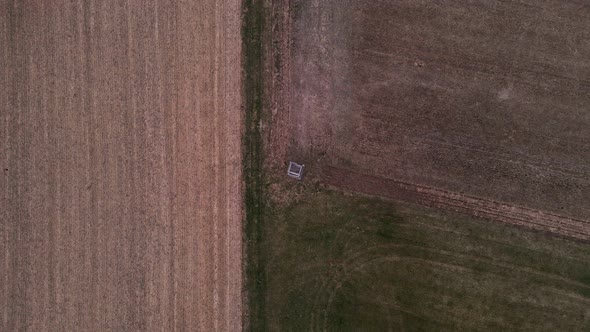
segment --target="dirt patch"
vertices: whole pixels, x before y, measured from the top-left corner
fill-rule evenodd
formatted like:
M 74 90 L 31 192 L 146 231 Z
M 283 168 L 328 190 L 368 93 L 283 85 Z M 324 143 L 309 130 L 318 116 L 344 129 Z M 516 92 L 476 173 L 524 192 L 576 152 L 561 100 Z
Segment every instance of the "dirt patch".
M 241 111 L 241 1 L 203 1 L 176 4 L 167 1 L 141 2 L 114 2 L 84 1 L 53 4 L 0 1 L 0 109 L 0 161 L 4 170 L 0 179 L 2 215 L 0 249 L 0 304 L 1 330 L 65 331 L 162 330 L 239 331 L 242 323 L 242 168 L 241 139 L 243 120 Z
M 288 147 L 290 128 L 293 124 L 290 118 L 291 113 L 290 109 L 291 79 L 291 18 L 291 0 L 278 0 L 271 3 L 268 14 L 269 25 L 265 32 L 264 38 L 265 46 L 264 58 L 265 74 L 264 81 L 268 83 L 264 86 L 265 106 L 261 125 L 261 129 L 264 139 L 264 148 L 266 167 L 277 170 L 284 166 Z
M 319 0 L 293 2 L 299 11 L 292 25 L 291 69 L 290 144 L 287 154 L 312 165 L 309 170 L 315 173 L 328 166 L 378 177 L 454 193 L 461 197 L 478 197 L 489 202 L 515 206 L 561 216 L 568 220 L 589 221 L 590 215 L 587 194 L 590 190 L 588 163 L 590 159 L 590 118 L 585 110 L 588 100 L 588 57 L 590 49 L 581 42 L 587 35 L 580 27 L 590 19 L 588 6 L 551 1 L 545 2 L 452 2 L 443 6 L 432 2 L 412 0 L 389 2 L 347 2 Z

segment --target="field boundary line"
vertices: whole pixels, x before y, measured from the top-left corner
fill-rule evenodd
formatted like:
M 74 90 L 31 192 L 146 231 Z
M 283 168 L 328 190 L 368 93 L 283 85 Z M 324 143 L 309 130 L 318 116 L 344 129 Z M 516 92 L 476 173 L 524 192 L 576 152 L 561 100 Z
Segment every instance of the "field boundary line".
M 404 201 L 435 208 L 440 208 L 492 220 L 525 227 L 534 230 L 584 241 L 590 241 L 590 221 L 572 218 L 544 211 L 536 210 L 525 207 L 512 205 L 506 203 L 420 185 L 369 175 L 363 174 L 348 170 L 334 167 L 326 167 L 323 172 L 322 179 L 325 184 L 339 188 L 387 198 L 399 201 Z

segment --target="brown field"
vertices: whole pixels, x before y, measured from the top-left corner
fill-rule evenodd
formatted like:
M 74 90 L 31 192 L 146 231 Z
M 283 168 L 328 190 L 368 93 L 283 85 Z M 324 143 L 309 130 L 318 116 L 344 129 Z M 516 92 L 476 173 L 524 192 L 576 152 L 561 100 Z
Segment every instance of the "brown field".
M 51 5 L 41 1 L 6 1 L 0 1 L 0 161 L 2 167 L 0 203 L 0 331 L 127 331 L 138 330 L 239 331 L 242 323 L 242 238 L 241 71 L 240 0 L 179 2 L 169 1 L 62 1 Z
M 290 26 L 282 32 L 293 43 L 280 49 L 283 58 L 275 59 L 275 67 L 287 62 L 274 80 L 288 98 L 276 98 L 283 103 L 273 106 L 272 124 L 268 136 L 281 161 L 286 157 L 304 162 L 311 174 L 319 175 L 328 184 L 390 197 L 480 214 L 483 208 L 486 217 L 523 224 L 536 229 L 590 240 L 590 115 L 588 111 L 590 84 L 590 35 L 585 27 L 590 26 L 590 6 L 580 1 L 450 1 L 443 4 L 420 0 L 376 1 L 293 0 L 291 4 Z M 393 194 L 361 185 L 364 176 L 381 178 L 385 189 L 391 181 L 405 184 L 412 194 Z M 431 190 L 427 201 L 421 188 Z

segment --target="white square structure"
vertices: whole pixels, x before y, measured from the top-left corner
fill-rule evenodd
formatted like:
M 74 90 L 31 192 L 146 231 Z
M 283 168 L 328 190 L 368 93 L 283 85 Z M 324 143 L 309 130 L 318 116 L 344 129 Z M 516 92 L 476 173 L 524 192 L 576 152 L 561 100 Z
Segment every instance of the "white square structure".
M 291 161 L 289 164 L 288 172 L 287 175 L 298 180 L 302 179 L 304 165 L 303 164 L 301 165 Z

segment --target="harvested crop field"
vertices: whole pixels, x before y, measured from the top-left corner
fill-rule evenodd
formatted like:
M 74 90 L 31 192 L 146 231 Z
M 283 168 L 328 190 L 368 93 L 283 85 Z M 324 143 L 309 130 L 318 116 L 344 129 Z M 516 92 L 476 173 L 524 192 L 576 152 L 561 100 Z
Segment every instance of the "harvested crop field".
M 241 2 L 207 0 L 177 3 L 173 1 L 61 1 L 54 4 L 5 0 L 0 2 L 0 198 L 0 331 L 123 331 L 138 330 L 239 331 L 242 323 L 242 256 L 241 73 Z
M 323 181 L 337 187 L 347 187 L 347 177 L 329 175 L 332 170 L 402 182 L 414 187 L 454 193 L 461 204 L 473 198 L 486 203 L 510 206 L 536 214 L 549 214 L 570 225 L 527 226 L 569 236 L 567 229 L 575 229 L 577 239 L 590 240 L 590 167 L 590 114 L 588 110 L 590 83 L 590 49 L 586 27 L 590 24 L 590 7 L 580 2 L 562 1 L 452 1 L 441 3 L 417 0 L 391 1 L 295 1 L 291 2 L 291 22 L 286 34 L 293 44 L 283 50 L 291 64 L 282 73 L 289 83 L 284 89 L 290 97 L 273 114 L 273 123 L 280 124 L 289 119 L 287 125 L 271 127 L 271 144 L 284 149 L 286 157 L 304 162 L 312 172 L 327 171 Z

